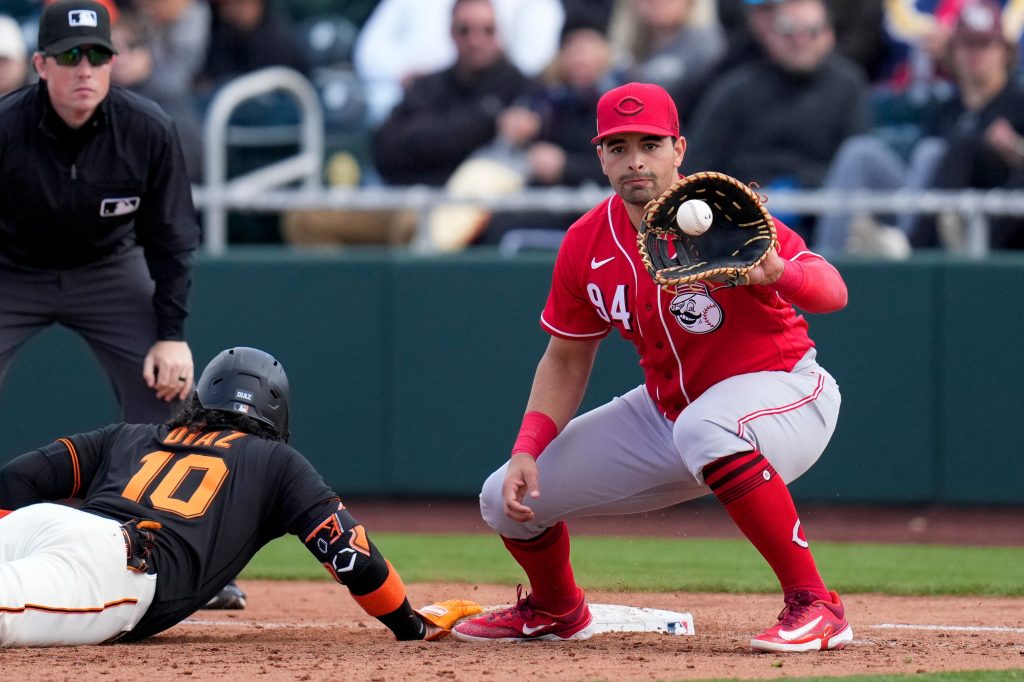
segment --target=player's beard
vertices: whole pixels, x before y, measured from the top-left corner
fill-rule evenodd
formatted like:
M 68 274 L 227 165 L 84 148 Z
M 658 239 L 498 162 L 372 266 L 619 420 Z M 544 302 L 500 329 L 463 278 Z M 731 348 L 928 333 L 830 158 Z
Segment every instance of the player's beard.
M 651 200 L 661 195 L 657 188 L 657 179 L 654 173 L 632 173 L 619 178 L 617 192 L 622 198 L 627 203 L 641 207 L 645 207 Z M 642 184 L 626 184 L 630 181 L 641 179 L 650 181 Z

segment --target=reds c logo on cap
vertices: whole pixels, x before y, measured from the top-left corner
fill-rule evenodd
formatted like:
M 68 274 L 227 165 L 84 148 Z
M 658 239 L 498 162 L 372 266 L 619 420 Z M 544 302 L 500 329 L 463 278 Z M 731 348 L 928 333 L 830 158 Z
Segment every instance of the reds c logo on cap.
M 633 116 L 641 113 L 644 109 L 644 103 L 636 97 L 630 96 L 626 96 L 619 100 L 614 106 L 615 111 L 620 114 L 626 116 Z
M 70 10 L 68 13 L 68 25 L 72 27 L 98 27 L 98 17 L 96 12 L 91 10 L 81 10 Z
M 634 82 L 617 87 L 603 94 L 597 103 L 597 136 L 592 139 L 592 143 L 600 144 L 602 139 L 611 135 L 629 133 L 643 133 L 651 135 L 679 137 L 679 121 L 676 106 L 668 92 L 660 86 L 653 84 Z

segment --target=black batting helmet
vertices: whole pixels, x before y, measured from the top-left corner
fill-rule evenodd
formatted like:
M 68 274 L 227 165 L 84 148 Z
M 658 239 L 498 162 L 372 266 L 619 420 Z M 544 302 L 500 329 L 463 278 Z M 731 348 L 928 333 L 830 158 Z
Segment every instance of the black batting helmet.
M 288 435 L 288 411 L 289 389 L 288 379 L 282 366 L 274 357 L 263 351 L 248 347 L 235 347 L 221 352 L 206 366 L 197 383 L 196 395 L 203 408 L 240 414 L 275 427 L 287 441 Z

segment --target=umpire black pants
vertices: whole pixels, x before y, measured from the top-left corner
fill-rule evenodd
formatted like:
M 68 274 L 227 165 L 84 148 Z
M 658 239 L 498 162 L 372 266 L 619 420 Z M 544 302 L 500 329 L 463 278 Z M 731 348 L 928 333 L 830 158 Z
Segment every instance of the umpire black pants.
M 0 264 L 0 389 L 3 385 L 16 352 L 27 342 L 52 324 L 60 324 L 80 335 L 86 342 L 106 373 L 121 409 L 123 421 L 135 423 L 162 423 L 171 416 L 172 404 L 159 400 L 145 382 L 142 375 L 144 358 L 156 340 L 157 323 L 152 300 L 154 288 L 141 248 L 136 248 L 88 266 L 66 270 L 37 270 Z

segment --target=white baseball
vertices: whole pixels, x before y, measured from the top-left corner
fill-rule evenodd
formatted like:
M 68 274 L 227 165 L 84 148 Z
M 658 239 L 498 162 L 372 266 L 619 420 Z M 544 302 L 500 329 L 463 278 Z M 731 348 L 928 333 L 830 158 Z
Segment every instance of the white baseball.
M 698 236 L 707 231 L 713 222 L 713 212 L 707 203 L 699 199 L 692 199 L 682 203 L 678 208 L 676 219 L 679 226 L 687 235 Z

